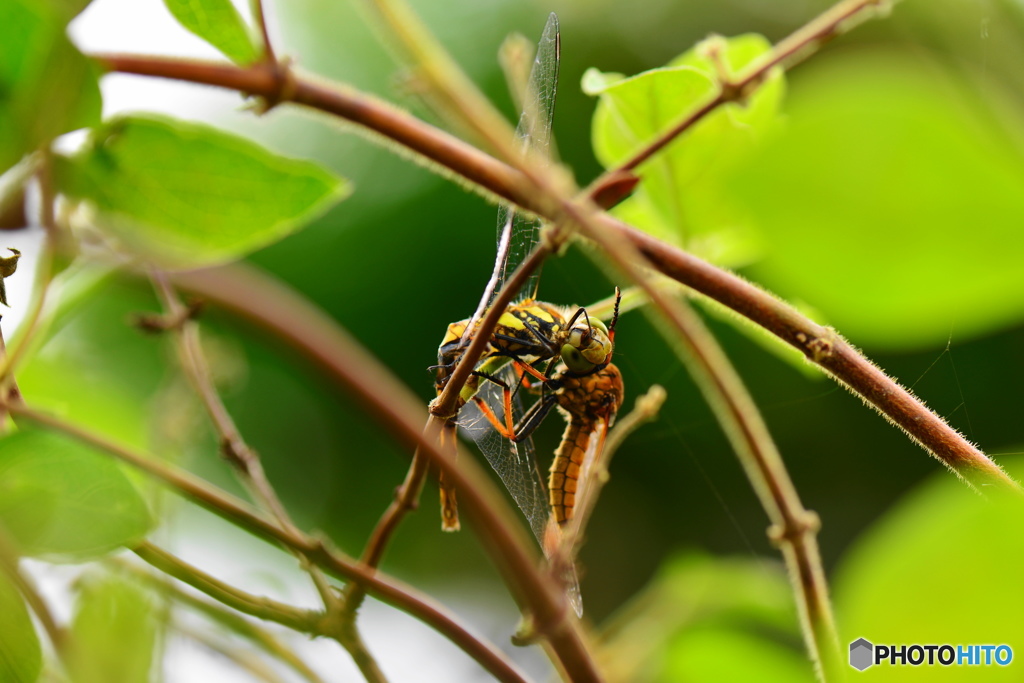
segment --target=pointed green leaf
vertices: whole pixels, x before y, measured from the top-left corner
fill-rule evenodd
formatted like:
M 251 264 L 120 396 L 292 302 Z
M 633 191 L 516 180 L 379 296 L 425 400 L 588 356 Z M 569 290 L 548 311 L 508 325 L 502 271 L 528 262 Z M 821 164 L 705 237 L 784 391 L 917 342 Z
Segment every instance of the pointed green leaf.
M 0 571 L 0 680 L 4 683 L 32 683 L 37 680 L 42 667 L 40 643 L 21 594 L 2 571 Z
M 65 35 L 68 8 L 58 8 L 49 3 L 29 0 L 3 0 L 0 4 L 0 174 L 14 165 L 26 154 L 37 149 L 59 135 L 76 129 L 93 125 L 99 121 L 101 106 L 97 69 L 71 43 Z
M 15 540 L 23 554 L 57 560 L 81 560 L 102 555 L 124 545 L 129 545 L 145 536 L 151 526 L 151 518 L 144 502 L 116 463 L 108 456 L 61 435 L 43 431 L 19 431 L 0 439 L 0 522 Z
M 84 581 L 77 602 L 72 628 L 68 667 L 73 683 L 147 683 L 150 679 L 158 630 L 154 602 L 150 595 L 133 581 L 114 575 L 90 577 Z
M 164 0 L 164 3 L 173 16 L 189 31 L 209 43 L 234 62 L 243 65 L 249 64 L 257 60 L 260 50 L 251 32 L 230 0 Z
M 279 156 L 250 141 L 209 127 L 155 116 L 118 118 L 101 126 L 81 152 L 70 158 L 61 158 L 56 165 L 55 184 L 64 195 L 87 202 L 97 213 L 95 224 L 113 236 L 131 251 L 168 268 L 202 266 L 236 259 L 293 233 L 347 194 L 348 183 L 314 163 Z
M 633 196 L 614 211 L 619 217 L 659 237 L 678 244 L 716 262 L 734 266 L 754 259 L 760 246 L 749 229 L 747 217 L 733 207 L 723 176 L 751 154 L 758 139 L 773 127 L 783 91 L 782 74 L 773 72 L 745 103 L 727 104 L 706 116 L 680 138 L 636 169 L 642 180 Z M 771 45 L 761 36 L 747 35 L 731 39 L 712 38 L 665 66 L 629 78 L 589 70 L 584 77 L 583 90 L 600 98 L 594 115 L 592 135 L 595 154 L 607 169 L 622 163 L 713 97 L 716 92 L 717 69 L 706 53 L 711 40 L 719 46 L 724 66 L 733 73 L 769 50 Z

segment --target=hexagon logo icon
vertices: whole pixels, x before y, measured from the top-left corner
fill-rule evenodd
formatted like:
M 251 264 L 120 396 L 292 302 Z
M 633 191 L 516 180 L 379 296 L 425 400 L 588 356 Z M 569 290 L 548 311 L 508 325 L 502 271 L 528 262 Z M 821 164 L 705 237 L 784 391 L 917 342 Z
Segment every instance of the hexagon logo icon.
M 873 644 L 862 637 L 850 643 L 849 661 L 850 665 L 859 671 L 863 671 L 873 665 Z

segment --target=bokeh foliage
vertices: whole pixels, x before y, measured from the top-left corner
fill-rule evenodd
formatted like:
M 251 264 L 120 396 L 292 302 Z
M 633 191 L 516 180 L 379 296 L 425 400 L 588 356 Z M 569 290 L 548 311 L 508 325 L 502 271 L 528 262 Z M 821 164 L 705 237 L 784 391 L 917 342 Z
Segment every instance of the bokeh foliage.
M 700 253 L 813 310 L 991 453 L 1019 449 L 1019 388 L 1024 381 L 1021 218 L 1024 21 L 1012 0 L 973 4 L 949 2 L 899 4 L 889 20 L 857 29 L 783 79 L 776 77 L 747 105 L 720 110 L 650 165 L 640 193 L 618 209 L 623 217 Z M 84 150 L 58 164 L 57 189 L 83 200 L 128 248 L 179 266 L 227 260 L 292 235 L 250 256 L 321 305 L 427 400 L 432 389 L 427 367 L 446 323 L 471 312 L 493 259 L 493 207 L 355 137 L 287 111 L 275 111 L 263 126 L 241 125 L 277 153 L 209 127 L 148 117 L 106 121 Z M 673 357 L 640 315 L 621 323 L 616 354 L 631 396 L 657 381 L 671 396 L 659 421 L 634 435 L 620 455 L 583 555 L 588 615 L 599 623 L 611 614 L 607 654 L 619 662 L 636 656 L 645 632 L 660 634 L 643 676 L 660 680 L 738 680 L 755 661 L 759 681 L 805 675 L 790 594 L 762 531 L 766 521 L 715 422 Z M 1019 512 L 1014 503 L 980 501 L 881 419 L 830 382 L 799 373 L 715 318 L 713 326 L 758 400 L 806 503 L 823 517 L 822 550 L 838 578 L 835 592 L 842 637 L 915 642 L 1009 642 L 1023 649 L 1019 590 L 1007 568 L 1020 565 Z M 810 16 L 807 3 L 780 3 L 768 14 L 756 3 L 653 4 L 643 13 L 616 3 L 563 3 L 563 80 L 555 127 L 562 158 L 584 182 L 631 150 L 614 147 L 649 136 L 710 88 L 713 69 L 698 51 L 685 51 L 712 30 L 744 37 L 726 54 L 733 69 Z M 322 528 L 347 550 L 356 553 L 404 471 L 406 457 L 360 411 L 300 361 L 224 314 L 212 312 L 203 321 L 223 344 L 229 406 L 301 523 Z M 26 398 L 131 443 L 171 454 L 220 484 L 231 486 L 211 440 L 187 413 L 161 410 L 182 403 L 166 342 L 138 335 L 124 323 L 132 311 L 156 306 L 142 285 L 112 277 L 62 320 L 19 375 Z M 0 518 L 28 555 L 90 557 L 142 536 L 151 520 L 129 479 L 110 463 L 45 435 L 24 431 L 0 442 Z M 82 4 L 9 0 L 0 9 L 0 129 L 0 171 L 57 134 L 100 123 L 96 69 L 66 40 L 63 28 Z M 278 7 L 283 51 L 301 57 L 306 68 L 386 94 L 428 117 L 419 103 L 387 79 L 393 68 L 350 6 L 305 0 Z M 498 3 L 493 10 L 458 19 L 464 3 L 420 3 L 424 16 L 488 92 L 511 112 L 493 52 L 513 27 L 534 36 L 545 14 L 536 4 Z M 407 523 L 385 567 L 437 582 L 489 572 L 470 535 L 440 535 L 429 488 L 422 511 Z M 14 680 L 33 680 L 39 670 L 38 644 L 11 586 L 0 582 L 1 667 Z M 577 249 L 546 266 L 541 293 L 546 300 L 582 304 L 606 296 L 612 285 Z M 218 3 L 230 20 L 182 22 L 238 63 L 252 61 L 252 32 Z M 138 587 L 100 582 L 84 585 L 74 628 L 86 631 L 96 611 L 131 603 Z M 154 635 L 149 615 L 125 610 L 117 632 L 138 638 L 144 655 Z M 321 216 L 345 187 L 335 172 L 355 180 L 353 199 Z M 97 643 L 96 658 L 77 665 L 85 681 L 111 656 Z M 540 453 L 552 453 L 560 429 L 548 424 L 536 441 Z M 148 658 L 123 663 L 125 680 L 144 678 Z M 79 496 L 82 481 L 114 503 L 102 508 Z M 178 215 L 158 200 L 188 194 Z M 33 514 L 7 518 L 28 500 Z

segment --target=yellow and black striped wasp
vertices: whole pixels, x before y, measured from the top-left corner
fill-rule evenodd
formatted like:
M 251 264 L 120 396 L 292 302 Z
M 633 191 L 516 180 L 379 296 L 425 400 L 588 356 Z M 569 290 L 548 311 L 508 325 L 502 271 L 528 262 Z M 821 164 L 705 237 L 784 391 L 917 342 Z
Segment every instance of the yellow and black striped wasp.
M 560 523 L 571 516 L 576 479 L 586 451 L 601 442 L 622 400 L 622 381 L 617 369 L 611 364 L 614 336 L 614 317 L 610 327 L 590 316 L 585 308 L 567 308 L 536 300 L 539 273 L 535 273 L 502 315 L 470 380 L 460 393 L 458 416 L 448 424 L 444 438 L 453 440 L 456 425 L 476 443 L 522 511 L 543 548 L 550 550 L 552 519 Z M 541 221 L 504 205 L 498 211 L 498 252 L 492 276 L 474 316 L 449 325 L 438 351 L 435 386 L 440 393 L 504 281 L 527 256 L 540 237 Z M 538 46 L 516 136 L 538 155 L 548 155 L 559 64 L 558 18 L 551 13 Z M 537 465 L 530 435 L 556 404 L 568 418 L 569 424 L 550 479 L 550 497 Z M 441 481 L 442 528 L 455 531 L 459 525 L 454 491 Z M 523 414 L 520 395 L 522 387 L 540 396 L 533 408 Z M 579 611 L 578 588 L 568 576 L 566 589 Z

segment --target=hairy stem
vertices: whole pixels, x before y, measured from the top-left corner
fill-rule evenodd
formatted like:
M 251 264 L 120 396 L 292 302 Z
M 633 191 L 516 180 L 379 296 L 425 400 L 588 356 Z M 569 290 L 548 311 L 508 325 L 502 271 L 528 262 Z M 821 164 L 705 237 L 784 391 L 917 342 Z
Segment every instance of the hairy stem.
M 833 330 L 817 325 L 785 303 L 730 272 L 714 266 L 601 213 L 593 218 L 596 223 L 629 239 L 659 271 L 730 308 L 799 349 L 836 380 L 862 398 L 963 479 L 977 486 L 996 485 L 1020 491 L 1020 487 L 986 456 L 917 399 L 839 337 Z M 261 65 L 244 68 L 228 64 L 132 55 L 101 54 L 93 56 L 108 70 L 208 84 L 317 109 L 356 123 L 376 138 L 395 142 L 421 159 L 466 179 L 476 188 L 550 219 L 562 210 L 553 210 L 548 201 L 539 201 L 528 178 L 514 168 L 384 102 L 339 84 L 331 84 L 294 74 L 285 89 L 276 71 Z M 796 38 L 782 52 L 783 62 L 814 46 L 815 42 Z M 720 104 L 702 109 L 701 117 L 712 111 Z M 840 3 L 840 11 L 850 3 Z
M 837 35 L 859 15 L 867 15 L 883 4 L 888 4 L 888 0 L 843 0 L 777 44 L 772 51 L 749 65 L 734 76 L 720 81 L 718 91 L 714 96 L 688 113 L 677 123 L 662 133 L 627 160 L 600 177 L 592 187 L 601 187 L 606 179 L 621 173 L 635 170 L 638 166 L 666 147 L 708 114 L 724 104 L 743 99 L 776 68 L 784 65 L 788 67 L 805 58 L 823 44 Z

